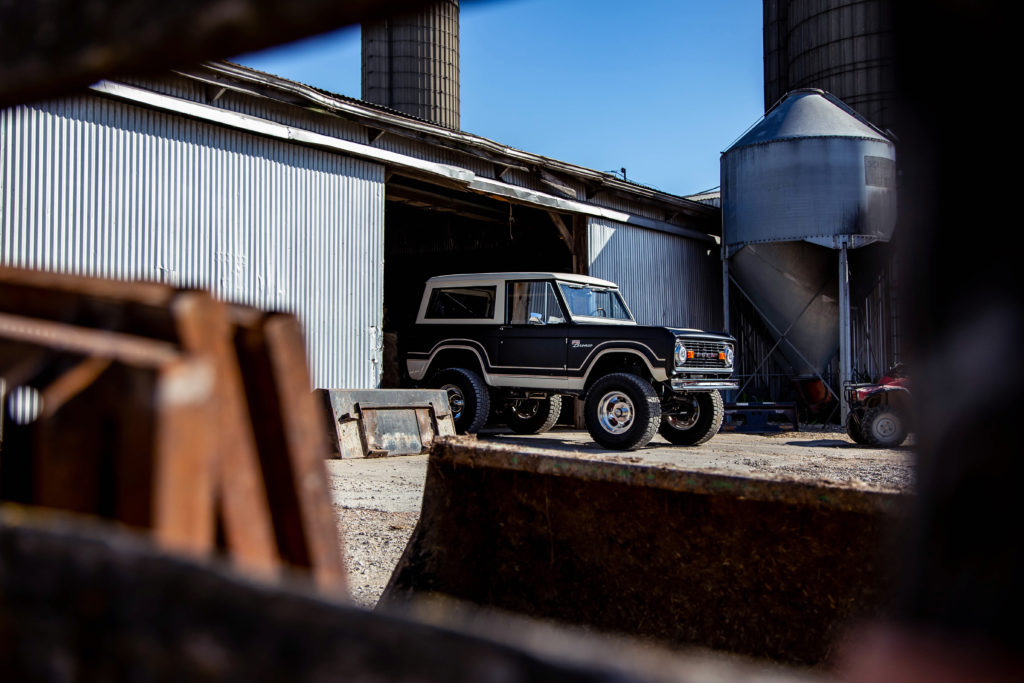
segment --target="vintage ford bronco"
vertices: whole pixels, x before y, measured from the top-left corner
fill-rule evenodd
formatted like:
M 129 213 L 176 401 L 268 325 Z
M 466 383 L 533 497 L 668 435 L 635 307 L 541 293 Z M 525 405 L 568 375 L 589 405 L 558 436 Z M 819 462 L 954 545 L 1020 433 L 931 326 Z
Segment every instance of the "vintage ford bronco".
M 673 444 L 694 445 L 706 442 L 719 430 L 724 412 L 720 390 L 737 388 L 730 380 L 734 356 L 734 339 L 727 335 L 696 330 L 638 325 L 613 282 L 577 275 L 532 272 L 449 275 L 432 278 L 427 282 L 415 324 L 402 342 L 404 369 L 413 384 L 446 389 L 458 432 L 477 432 L 493 413 L 518 433 L 540 433 L 556 424 L 564 395 L 584 398 L 585 423 L 592 438 L 604 448 L 628 450 L 643 447 L 659 432 Z

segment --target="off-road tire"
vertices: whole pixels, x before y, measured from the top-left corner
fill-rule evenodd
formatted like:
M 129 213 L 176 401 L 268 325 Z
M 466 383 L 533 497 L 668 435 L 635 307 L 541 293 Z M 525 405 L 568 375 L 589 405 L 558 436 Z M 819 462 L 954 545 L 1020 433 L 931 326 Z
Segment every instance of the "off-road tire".
M 866 410 L 861 425 L 861 430 L 868 444 L 877 447 L 897 447 L 905 441 L 907 433 L 905 420 L 901 414 L 888 405 L 882 405 Z
M 661 422 L 661 405 L 657 394 L 647 381 L 636 375 L 628 373 L 612 373 L 597 380 L 589 390 L 584 407 L 585 421 L 588 431 L 595 442 L 604 448 L 618 450 L 634 450 L 647 445 L 654 436 Z M 626 412 L 617 419 L 614 415 L 615 407 Z
M 524 399 L 516 401 L 510 401 L 504 412 L 505 420 L 508 427 L 518 434 L 537 434 L 549 431 L 556 423 L 560 414 L 562 406 L 562 397 L 558 395 L 553 395 L 543 399 Z
M 490 410 L 490 397 L 488 387 L 477 372 L 463 368 L 449 368 L 436 373 L 429 382 L 431 386 L 437 388 L 448 388 L 449 401 L 455 427 L 457 433 L 476 433 L 486 424 Z
M 669 414 L 663 416 L 658 432 L 673 445 L 693 446 L 705 443 L 717 434 L 721 427 L 724 416 L 724 403 L 719 391 L 694 393 L 693 396 L 697 403 L 698 413 L 692 426 L 680 429 Z
M 862 431 L 859 423 L 852 412 L 847 416 L 846 426 L 846 430 L 851 439 L 856 443 L 863 445 L 867 444 L 867 441 Z

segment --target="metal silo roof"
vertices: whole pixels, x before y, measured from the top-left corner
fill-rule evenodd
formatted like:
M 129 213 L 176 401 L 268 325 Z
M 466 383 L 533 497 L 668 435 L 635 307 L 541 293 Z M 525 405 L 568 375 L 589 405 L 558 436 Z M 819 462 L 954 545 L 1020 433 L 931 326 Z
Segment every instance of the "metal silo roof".
M 733 144 L 728 150 L 780 140 L 815 137 L 844 137 L 870 139 L 889 142 L 889 138 L 859 114 L 829 93 L 816 89 L 804 89 L 793 91 L 766 113 L 764 117 Z

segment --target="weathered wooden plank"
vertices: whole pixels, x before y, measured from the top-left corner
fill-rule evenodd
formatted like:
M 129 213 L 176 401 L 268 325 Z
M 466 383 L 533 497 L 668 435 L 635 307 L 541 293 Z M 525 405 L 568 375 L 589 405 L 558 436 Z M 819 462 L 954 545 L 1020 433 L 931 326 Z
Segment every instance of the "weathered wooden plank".
M 244 384 L 248 396 L 249 422 L 256 430 L 260 465 L 273 517 L 273 527 L 280 556 L 290 565 L 310 569 L 321 587 L 345 591 L 346 576 L 342 560 L 336 520 L 331 503 L 324 460 L 328 453 L 323 411 L 315 394 L 310 391 L 311 382 L 306 364 L 301 326 L 293 316 L 278 314 L 265 315 L 249 309 L 235 308 L 232 314 L 236 329 L 234 341 L 238 357 L 245 369 Z

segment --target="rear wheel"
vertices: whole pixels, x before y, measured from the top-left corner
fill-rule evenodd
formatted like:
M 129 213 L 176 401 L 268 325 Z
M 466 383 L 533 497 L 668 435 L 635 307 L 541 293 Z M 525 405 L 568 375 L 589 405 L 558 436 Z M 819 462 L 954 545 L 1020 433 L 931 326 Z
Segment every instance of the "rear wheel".
M 906 438 L 907 434 L 905 422 L 899 412 L 887 405 L 872 408 L 866 411 L 861 426 L 861 430 L 868 444 L 883 447 L 893 447 L 901 445 Z
M 721 394 L 717 391 L 688 394 L 682 403 L 683 410 L 663 416 L 659 432 L 666 440 L 676 445 L 699 445 L 708 441 L 720 430 L 724 414 L 724 405 Z
M 561 411 L 562 399 L 561 395 L 554 395 L 541 399 L 516 399 L 509 401 L 505 411 L 505 419 L 508 426 L 518 434 L 536 434 L 548 431 L 555 425 Z
M 614 373 L 598 379 L 588 392 L 585 404 L 585 420 L 588 431 L 595 442 L 605 448 L 619 450 L 631 450 L 643 447 L 654 437 L 661 420 L 661 406 L 658 396 L 650 384 L 638 376 L 628 373 Z
M 487 386 L 476 372 L 463 368 L 450 368 L 436 373 L 430 382 L 432 386 L 446 391 L 456 430 L 459 433 L 476 433 L 485 426 L 490 409 L 490 398 Z

